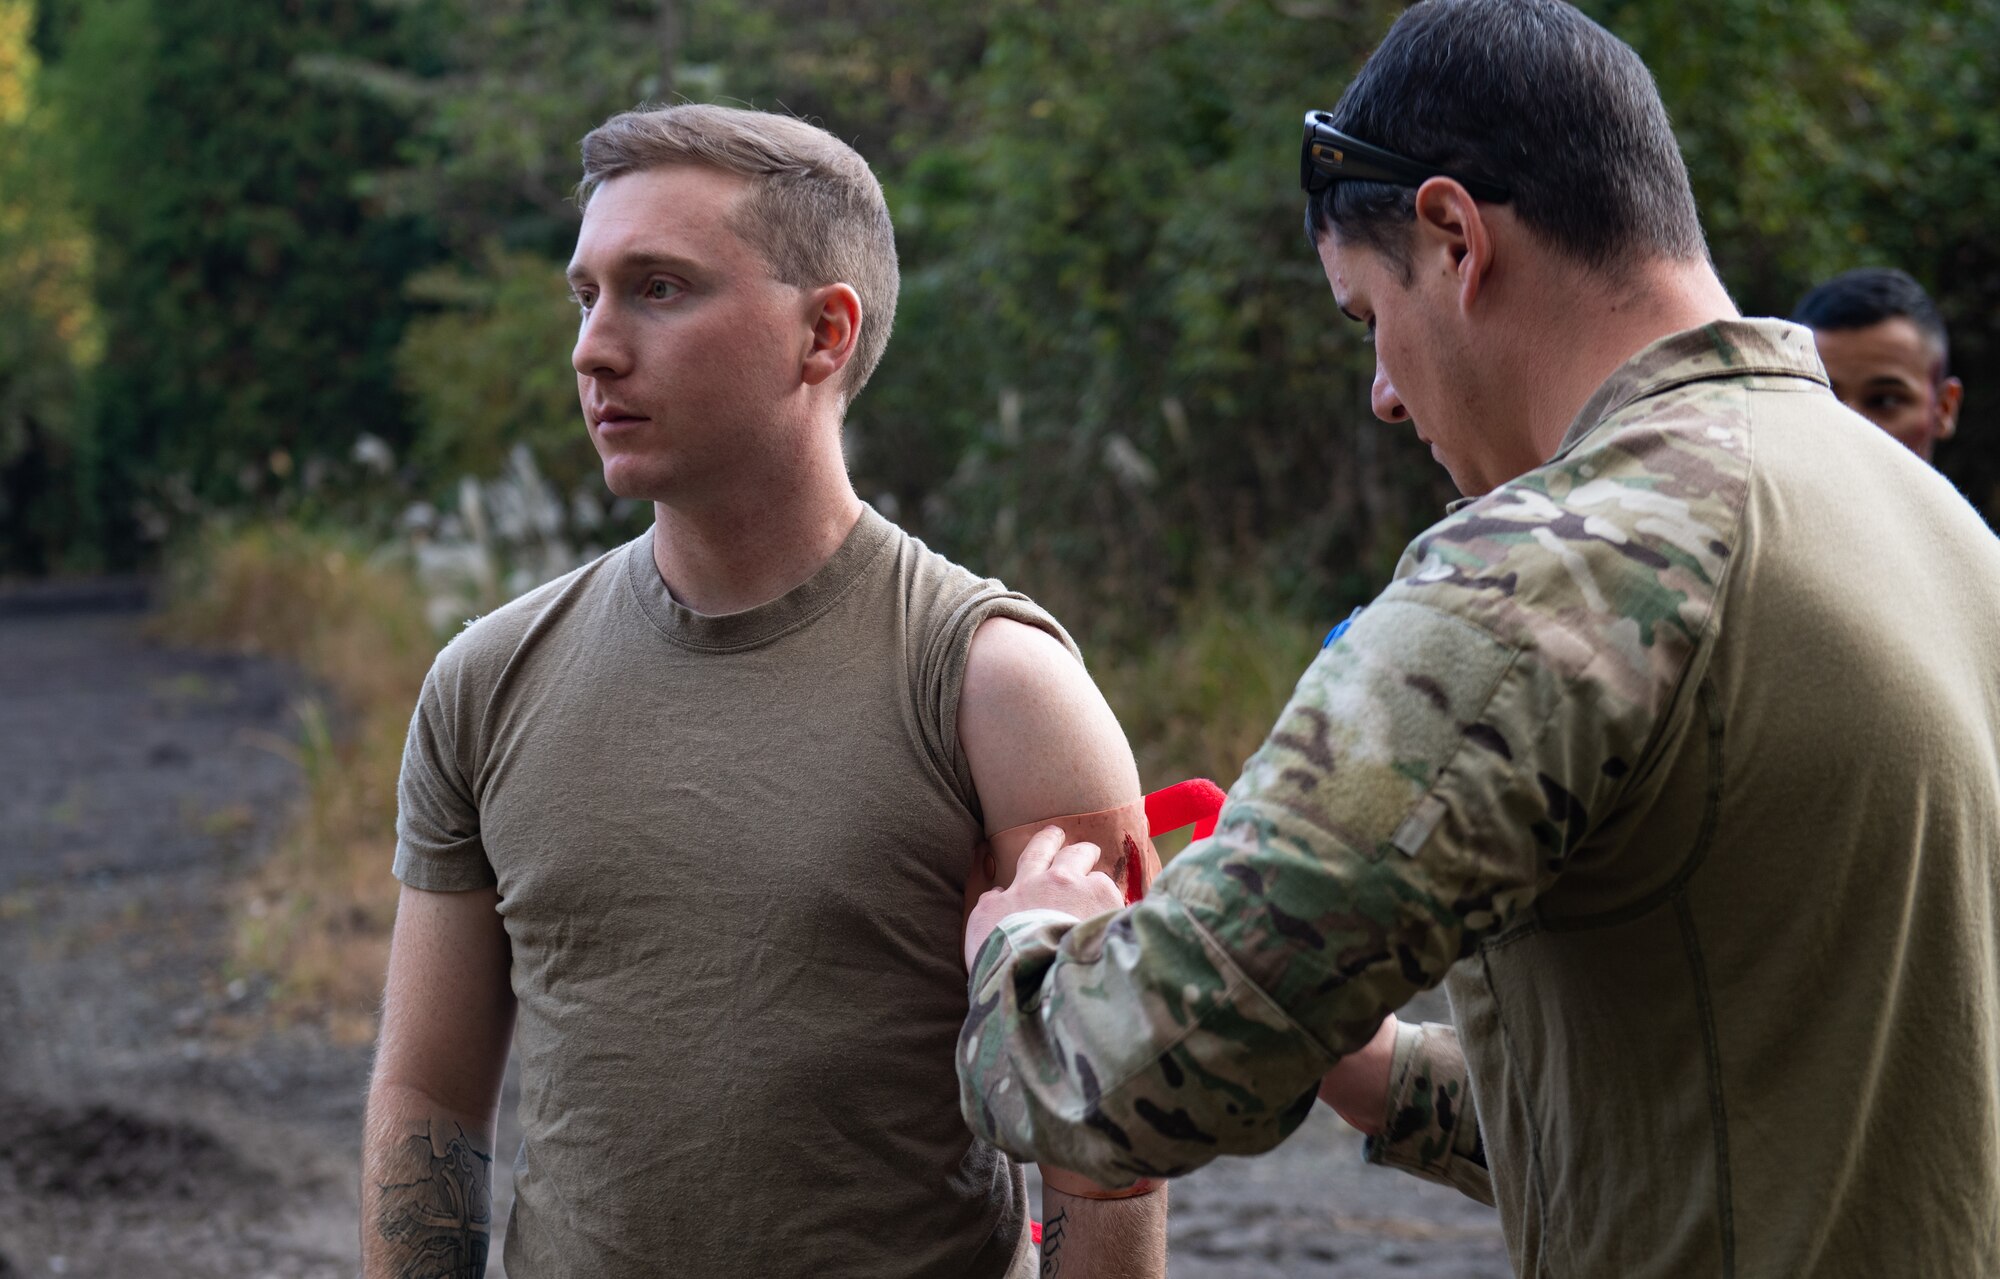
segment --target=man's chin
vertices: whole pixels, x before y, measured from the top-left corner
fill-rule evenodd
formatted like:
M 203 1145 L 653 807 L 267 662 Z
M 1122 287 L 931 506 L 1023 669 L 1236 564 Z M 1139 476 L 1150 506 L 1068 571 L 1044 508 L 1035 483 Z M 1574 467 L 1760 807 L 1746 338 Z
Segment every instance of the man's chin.
M 1442 454 L 1435 443 L 1430 443 L 1429 447 L 1435 462 L 1446 471 L 1454 487 L 1463 498 L 1482 496 L 1493 486 L 1480 484 L 1475 478 L 1456 467 Z
M 1456 463 L 1442 452 L 1437 444 L 1427 441 L 1434 460 L 1445 470 L 1453 485 L 1462 498 L 1472 498 L 1483 497 L 1514 477 L 1504 475 L 1495 479 L 1479 470 L 1473 470 L 1473 464 Z
M 671 487 L 666 478 L 647 468 L 636 467 L 616 458 L 605 461 L 602 470 L 604 485 L 614 498 L 646 502 L 667 501 Z

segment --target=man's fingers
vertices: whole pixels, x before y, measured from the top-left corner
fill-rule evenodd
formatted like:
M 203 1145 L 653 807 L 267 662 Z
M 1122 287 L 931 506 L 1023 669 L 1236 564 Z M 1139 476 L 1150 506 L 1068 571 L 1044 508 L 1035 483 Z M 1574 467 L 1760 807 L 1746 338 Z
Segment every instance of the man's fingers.
M 1062 847 L 1050 860 L 1049 869 L 1051 873 L 1065 874 L 1069 877 L 1079 881 L 1086 877 L 1095 868 L 1101 854 L 1100 846 L 1089 842 L 1081 842 Z
M 1065 836 L 1060 827 L 1050 825 L 1035 834 L 1024 847 L 1017 864 L 1017 877 L 1032 874 L 1037 874 L 1047 869 L 1054 858 L 1062 848 Z
M 1114 910 L 1125 904 L 1125 895 L 1112 878 L 1095 868 L 1101 855 L 1101 847 L 1088 841 L 1064 846 L 1064 831 L 1052 825 L 1036 833 L 1023 848 L 1012 885 L 1005 889 L 994 888 L 981 894 L 968 913 L 963 950 L 968 970 L 992 931 L 1009 914 L 1038 908 L 1053 909 L 1080 919 Z

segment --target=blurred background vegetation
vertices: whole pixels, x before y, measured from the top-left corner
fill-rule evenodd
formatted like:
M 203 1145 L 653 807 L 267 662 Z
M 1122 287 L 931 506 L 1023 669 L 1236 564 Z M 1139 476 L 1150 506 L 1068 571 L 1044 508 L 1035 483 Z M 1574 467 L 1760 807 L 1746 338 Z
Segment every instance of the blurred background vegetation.
M 1302 234 L 1295 165 L 1300 112 L 1330 104 L 1401 6 L 1376 0 L 990 0 L 980 5 L 898 0 L 0 0 L 0 577 L 168 566 L 179 586 L 175 634 L 283 653 L 317 670 L 353 731 L 305 736 L 328 756 L 288 879 L 258 911 L 250 949 L 291 943 L 269 921 L 316 909 L 296 867 L 331 865 L 319 892 L 327 926 L 375 935 L 384 907 L 350 910 L 360 866 L 380 888 L 400 728 L 439 633 L 644 526 L 648 512 L 608 500 L 579 420 L 567 355 L 576 322 L 559 275 L 574 235 L 577 139 L 605 115 L 647 100 L 721 100 L 800 113 L 853 142 L 882 175 L 899 233 L 904 279 L 898 337 L 850 420 L 851 465 L 861 494 L 946 553 L 1039 595 L 1082 635 L 1154 784 L 1196 771 L 1231 780 L 1331 620 L 1381 587 L 1401 548 L 1453 494 L 1424 449 L 1367 414 L 1368 353 L 1341 322 Z M 1583 7 L 1633 44 L 1654 70 L 1682 140 L 1718 267 L 1746 313 L 1783 315 L 1810 282 L 1855 265 L 1896 264 L 1932 287 L 1949 321 L 1968 406 L 1939 464 L 1991 521 L 2000 521 L 2000 175 L 2000 1 L 1587 0 Z
M 0 569 L 13 574 L 147 563 L 176 535 L 213 520 L 280 516 L 388 538 L 411 502 L 450 507 L 462 475 L 497 477 L 519 444 L 563 499 L 566 531 L 582 542 L 602 507 L 565 357 L 575 324 L 558 277 L 573 235 L 577 138 L 611 111 L 674 95 L 787 109 L 821 121 L 869 156 L 887 185 L 905 260 L 902 332 L 851 423 L 858 486 L 920 535 L 979 566 L 1158 626 L 1192 593 L 1252 582 L 1278 608 L 1323 615 L 1370 593 L 1447 493 L 1423 451 L 1366 415 L 1363 350 L 1341 326 L 1299 229 L 1295 116 L 1332 101 L 1398 7 L 1369 0 L 1001 0 L 979 5 L 877 0 L 0 0 Z M 1986 407 L 2000 397 L 1999 296 L 2000 4 L 1728 0 L 1586 3 L 1653 66 L 1685 145 L 1719 266 L 1747 312 L 1780 314 L 1817 277 L 1863 263 L 1905 266 L 1940 296 L 1969 389 L 1966 429 L 1939 460 L 1979 507 L 2000 514 L 2000 436 Z

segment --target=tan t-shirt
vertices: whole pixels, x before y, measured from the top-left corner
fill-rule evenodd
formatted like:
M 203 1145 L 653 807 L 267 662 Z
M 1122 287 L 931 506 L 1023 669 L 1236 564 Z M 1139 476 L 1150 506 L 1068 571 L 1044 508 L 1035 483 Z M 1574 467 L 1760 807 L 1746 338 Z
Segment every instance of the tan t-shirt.
M 867 509 L 840 549 L 812 579 L 779 599 L 737 615 L 701 616 L 675 603 L 656 574 L 649 534 L 479 620 L 441 653 L 420 697 L 403 763 L 395 874 L 415 889 L 464 890 L 496 883 L 512 953 L 524 1136 L 504 1257 L 512 1279 L 630 1275 L 1001 1276 L 1031 1269 L 1021 1170 L 968 1132 L 958 1114 L 952 1051 L 967 1005 L 960 941 L 964 882 L 983 824 L 954 723 L 969 640 L 980 621 L 1001 614 L 1068 636 L 1028 600 L 951 564 Z

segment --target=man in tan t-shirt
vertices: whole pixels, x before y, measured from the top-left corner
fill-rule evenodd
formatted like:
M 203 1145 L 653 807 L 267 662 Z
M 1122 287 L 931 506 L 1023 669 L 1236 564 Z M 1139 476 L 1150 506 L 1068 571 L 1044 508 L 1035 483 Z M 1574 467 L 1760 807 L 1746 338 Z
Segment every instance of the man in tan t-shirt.
M 505 1259 L 512 1279 L 666 1274 L 1017 1276 L 1035 1271 L 1021 1170 L 967 1130 L 957 1113 L 952 1047 L 967 1006 L 958 940 L 963 908 L 1025 839 L 995 840 L 1002 862 L 974 864 L 981 837 L 1068 814 L 1089 816 L 1119 870 L 1124 834 L 1146 840 L 1131 750 L 1063 630 L 1030 602 L 935 555 L 858 501 L 842 464 L 840 422 L 886 345 L 898 285 L 893 235 L 879 187 L 858 155 L 823 131 L 784 117 L 700 105 L 619 115 L 585 139 L 584 216 L 569 277 L 582 317 L 573 359 L 590 435 L 613 493 L 655 503 L 650 533 L 474 623 L 438 656 L 414 716 L 400 784 L 396 872 L 402 883 L 364 1151 L 362 1253 L 366 1276 L 484 1273 L 495 1113 L 510 1038 L 520 1053 L 523 1131 Z M 1111 1192 L 1045 1167 L 1043 1267 L 1106 1276 L 1164 1275 L 1165 1192 Z

